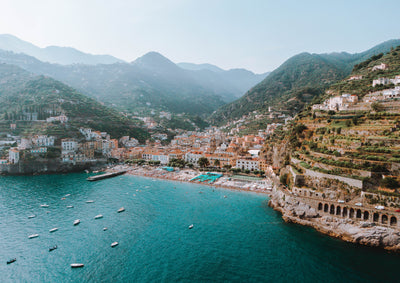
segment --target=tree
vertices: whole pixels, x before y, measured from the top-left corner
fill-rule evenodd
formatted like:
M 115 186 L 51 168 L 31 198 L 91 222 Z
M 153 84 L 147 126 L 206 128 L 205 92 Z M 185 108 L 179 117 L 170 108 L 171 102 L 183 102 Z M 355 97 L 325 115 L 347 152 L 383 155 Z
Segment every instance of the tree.
M 209 164 L 210 164 L 208 159 L 205 157 L 200 157 L 198 161 L 198 165 L 203 168 L 209 166 Z
M 387 178 L 382 179 L 380 183 L 381 186 L 387 188 L 391 189 L 395 189 L 399 187 L 399 183 L 395 178 L 389 177 L 385 177 Z
M 372 111 L 373 109 L 375 112 L 379 112 L 383 110 L 383 108 L 381 104 L 377 102 L 375 102 L 371 104 Z
M 214 162 L 214 166 L 219 167 L 220 165 L 220 163 L 219 159 L 215 159 Z

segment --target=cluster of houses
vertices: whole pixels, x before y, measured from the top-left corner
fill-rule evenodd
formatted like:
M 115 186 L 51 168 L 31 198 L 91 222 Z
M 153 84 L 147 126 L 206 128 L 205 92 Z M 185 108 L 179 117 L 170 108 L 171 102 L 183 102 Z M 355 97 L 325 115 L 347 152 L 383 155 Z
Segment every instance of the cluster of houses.
M 312 107 L 313 110 L 327 110 L 340 111 L 348 109 L 350 106 L 356 104 L 358 101 L 358 96 L 356 95 L 344 94 L 341 95 L 332 97 L 326 100 L 321 104 L 314 104 Z

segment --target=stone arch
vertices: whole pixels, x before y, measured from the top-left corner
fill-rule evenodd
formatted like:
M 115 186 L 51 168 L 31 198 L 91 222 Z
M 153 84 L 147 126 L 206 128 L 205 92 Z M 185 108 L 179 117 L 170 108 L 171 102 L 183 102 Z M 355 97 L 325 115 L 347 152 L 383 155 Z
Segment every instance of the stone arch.
M 378 222 L 379 220 L 379 213 L 374 213 L 373 216 L 373 220 L 374 222 Z
M 318 206 L 318 210 L 322 210 L 323 208 L 323 207 L 322 203 L 319 203 Z
M 363 215 L 363 219 L 366 220 L 370 219 L 369 218 L 369 212 L 368 211 L 364 211 Z
M 344 207 L 342 211 L 342 215 L 343 217 L 347 217 L 348 213 L 348 211 L 347 207 Z
M 396 226 L 397 224 L 397 218 L 394 216 L 393 215 L 390 219 L 390 226 Z
M 330 205 L 326 204 L 324 206 L 324 212 L 328 212 L 329 208 L 329 206 Z
M 330 214 L 335 214 L 335 206 L 332 204 L 331 203 L 330 210 Z
M 336 215 L 339 215 L 340 217 L 341 213 L 341 208 L 342 207 L 338 206 L 336 208 Z
M 388 222 L 388 216 L 386 215 L 382 215 L 382 219 L 381 220 L 382 224 L 387 224 Z
M 350 208 L 349 214 L 349 218 L 353 218 L 354 216 L 354 209 L 352 208 Z
M 361 214 L 362 214 L 360 209 L 357 209 L 356 214 L 356 218 L 361 218 Z

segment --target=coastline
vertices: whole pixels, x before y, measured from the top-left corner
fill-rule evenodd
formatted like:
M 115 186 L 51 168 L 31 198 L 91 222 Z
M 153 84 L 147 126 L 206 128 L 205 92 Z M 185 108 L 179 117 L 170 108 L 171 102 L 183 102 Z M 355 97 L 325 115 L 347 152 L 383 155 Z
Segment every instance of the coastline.
M 192 169 L 184 169 L 177 171 L 170 172 L 163 170 L 159 167 L 143 166 L 122 165 L 118 165 L 111 168 L 104 170 L 107 172 L 113 172 L 121 170 L 127 170 L 126 174 L 144 177 L 175 181 L 196 184 L 205 185 L 211 187 L 215 187 L 234 190 L 238 190 L 246 192 L 250 192 L 263 194 L 271 196 L 271 192 L 272 184 L 271 180 L 268 178 L 265 179 L 265 184 L 259 184 L 255 182 L 246 181 L 230 180 L 230 177 L 224 176 L 218 179 L 213 183 L 194 181 L 189 181 L 193 178 L 199 175 L 205 173 Z
M 370 247 L 382 248 L 389 251 L 400 253 L 400 231 L 386 226 L 380 226 L 367 221 L 358 222 L 350 219 L 346 219 L 330 216 L 320 215 L 315 209 L 295 198 L 287 195 L 280 191 L 274 188 L 274 192 L 271 194 L 271 198 L 268 204 L 270 207 L 282 214 L 282 218 L 285 222 L 298 224 L 311 227 L 317 231 L 328 236 L 339 239 L 343 241 Z

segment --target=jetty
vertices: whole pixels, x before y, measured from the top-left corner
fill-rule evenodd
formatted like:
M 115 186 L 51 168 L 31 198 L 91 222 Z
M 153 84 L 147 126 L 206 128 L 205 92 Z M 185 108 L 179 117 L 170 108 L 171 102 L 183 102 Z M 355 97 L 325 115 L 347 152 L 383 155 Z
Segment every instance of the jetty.
M 124 174 L 128 171 L 124 170 L 123 171 L 113 172 L 103 174 L 99 175 L 92 176 L 87 178 L 88 181 L 96 181 L 108 178 L 110 178 Z

